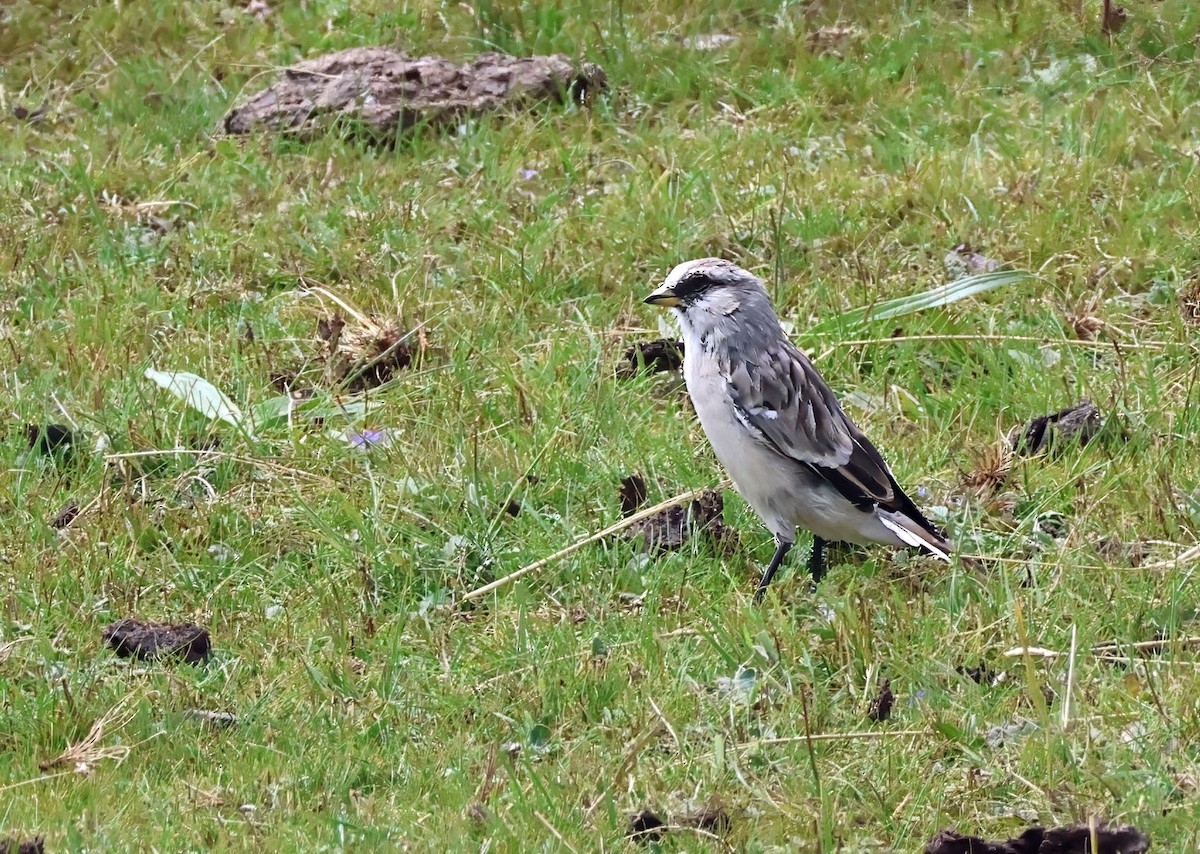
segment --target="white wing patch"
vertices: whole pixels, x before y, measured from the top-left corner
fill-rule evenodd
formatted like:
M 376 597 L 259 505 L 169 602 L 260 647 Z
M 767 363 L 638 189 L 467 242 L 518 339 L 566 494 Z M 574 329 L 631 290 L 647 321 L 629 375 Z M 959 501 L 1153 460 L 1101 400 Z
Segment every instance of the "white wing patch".
M 753 417 L 760 417 L 769 421 L 775 421 L 778 417 L 778 411 L 765 406 L 752 407 L 746 411 Z
M 747 412 L 741 407 L 735 404 L 732 408 L 737 421 L 746 429 L 755 440 L 765 441 L 764 437 L 760 429 L 753 424 L 747 416 Z M 772 416 L 778 415 L 772 411 Z
M 898 537 L 904 543 L 912 547 L 924 549 L 945 562 L 951 562 L 949 555 L 942 549 L 930 541 L 929 537 L 924 537 L 889 518 L 883 513 L 877 511 L 876 516 L 882 524 Z

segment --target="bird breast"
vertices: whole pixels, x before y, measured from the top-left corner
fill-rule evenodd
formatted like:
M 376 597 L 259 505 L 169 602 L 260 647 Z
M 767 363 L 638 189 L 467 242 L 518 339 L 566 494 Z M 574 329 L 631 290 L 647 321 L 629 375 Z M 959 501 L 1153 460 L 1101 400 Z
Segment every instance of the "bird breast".
M 685 343 L 684 375 L 687 388 L 701 425 L 719 461 L 731 478 L 739 492 L 773 530 L 770 517 L 777 515 L 772 505 L 770 484 L 780 482 L 782 469 L 789 468 L 786 462 L 759 442 L 752 430 L 739 419 L 728 391 L 728 382 L 721 372 L 718 360 L 704 350 L 702 341 L 687 339 Z

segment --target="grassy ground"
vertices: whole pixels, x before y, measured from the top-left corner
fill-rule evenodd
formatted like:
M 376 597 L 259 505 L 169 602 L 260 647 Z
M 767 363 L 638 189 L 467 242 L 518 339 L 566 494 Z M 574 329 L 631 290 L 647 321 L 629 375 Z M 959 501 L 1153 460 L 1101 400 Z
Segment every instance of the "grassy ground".
M 1200 837 L 1200 735 L 1195 560 L 1174 562 L 1200 529 L 1196 332 L 1187 319 L 1198 278 L 1200 8 L 1189 0 L 1129 1 L 1129 24 L 1111 40 L 1099 33 L 1098 10 L 1050 1 L 825 4 L 684 2 L 278 3 L 260 20 L 232 2 L 74 2 L 0 9 L 0 270 L 0 383 L 9 427 L 0 449 L 0 837 L 44 834 L 55 850 L 621 849 L 630 814 L 646 806 L 675 824 L 706 805 L 728 813 L 728 830 L 672 832 L 664 850 L 918 850 L 943 826 L 1003 837 L 1028 825 L 1104 818 L 1139 825 L 1163 851 L 1196 850 Z M 721 478 L 675 378 L 615 376 L 624 345 L 660 335 L 660 318 L 639 300 L 680 259 L 718 253 L 763 273 L 802 342 L 925 507 L 941 508 L 964 552 L 988 559 L 950 567 L 847 548 L 815 595 L 800 578 L 801 548 L 762 608 L 748 596 L 771 542 L 732 492 L 724 515 L 741 540 L 727 549 L 695 538 L 682 551 L 652 558 L 621 537 L 586 547 L 461 612 L 435 606 L 620 519 L 619 478 L 641 471 L 655 501 Z M 222 113 L 288 61 L 355 44 L 398 44 L 415 53 L 562 52 L 601 63 L 614 86 L 595 106 L 473 122 L 381 151 L 351 140 L 215 139 Z M 201 373 L 245 407 L 276 397 L 272 375 L 332 386 L 316 323 L 340 308 L 302 286 L 320 285 L 376 323 L 424 331 L 425 349 L 413 367 L 370 395 L 368 416 L 272 424 L 253 439 L 187 409 L 141 376 L 147 367 Z M 898 320 L 809 334 L 818 319 L 945 281 L 944 253 L 960 242 L 1045 278 Z M 128 663 L 103 648 L 102 627 L 124 616 L 205 624 L 216 650 L 208 666 Z M 990 488 L 1003 432 L 1088 396 L 1101 407 L 1106 429 L 1087 447 L 1018 461 Z M 28 453 L 24 425 L 69 420 L 82 436 L 68 461 Z M 856 27 L 840 57 L 809 49 L 809 35 L 833 23 Z M 346 427 L 393 430 L 394 443 L 365 453 L 331 434 Z M 84 761 L 41 769 L 100 722 L 104 725 Z M 890 721 L 871 722 L 868 705 L 885 678 L 897 697 Z M 687 49 L 680 37 L 720 32 L 739 39 L 718 52 Z M 190 708 L 236 713 L 237 726 L 217 730 L 186 716 Z M 109 455 L 219 446 L 207 453 L 105 457 L 91 448 L 106 435 Z M 1047 660 L 1002 655 L 1025 644 L 1060 652 Z M 49 521 L 70 502 L 85 511 L 61 532 Z M 46 105 L 36 122 L 12 114 Z

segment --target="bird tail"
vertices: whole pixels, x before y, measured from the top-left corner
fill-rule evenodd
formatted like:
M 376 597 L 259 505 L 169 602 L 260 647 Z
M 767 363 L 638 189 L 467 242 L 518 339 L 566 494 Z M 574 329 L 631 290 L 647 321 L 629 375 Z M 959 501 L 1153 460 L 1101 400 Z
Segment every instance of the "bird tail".
M 925 550 L 944 561 L 950 562 L 950 553 L 955 549 L 950 541 L 927 528 L 908 516 L 898 512 L 878 510 L 877 514 L 880 521 L 906 545 Z

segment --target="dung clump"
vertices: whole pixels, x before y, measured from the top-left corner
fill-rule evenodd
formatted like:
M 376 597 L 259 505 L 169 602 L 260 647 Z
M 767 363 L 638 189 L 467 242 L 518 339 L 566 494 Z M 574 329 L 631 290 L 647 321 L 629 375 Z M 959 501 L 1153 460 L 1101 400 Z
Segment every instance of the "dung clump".
M 626 834 L 627 838 L 643 843 L 658 841 L 665 835 L 665 822 L 649 808 L 644 808 L 631 817 Z
M 953 830 L 943 830 L 932 839 L 925 849 L 925 854 L 1144 854 L 1150 847 L 1150 838 L 1132 826 L 1111 828 L 1100 824 L 1095 826 L 1077 825 L 1052 828 L 1031 827 L 1017 837 L 1004 841 L 989 841 L 978 837 L 961 834 Z M 1093 837 L 1096 842 L 1096 850 L 1091 849 Z
M 414 57 L 387 47 L 355 47 L 303 61 L 284 69 L 278 80 L 231 110 L 222 120 L 225 134 L 244 134 L 261 130 L 278 132 L 309 140 L 331 131 L 349 133 L 371 142 L 390 143 L 419 125 L 443 128 L 468 116 L 493 112 L 502 107 L 531 109 L 539 104 L 570 100 L 583 102 L 608 85 L 603 69 L 589 62 L 577 63 L 560 54 L 519 58 L 499 53 L 485 53 L 463 66 L 439 56 Z
M 1044 450 L 1050 452 L 1062 449 L 1070 445 L 1087 445 L 1099 432 L 1102 425 L 1100 410 L 1091 400 L 1084 399 L 1077 404 L 1047 415 L 1039 416 L 1033 419 L 1022 429 L 1015 431 L 1010 443 L 1017 454 L 1031 456 Z
M 871 701 L 868 711 L 868 718 L 875 722 L 885 722 L 890 719 L 891 714 L 895 701 L 895 697 L 890 686 L 890 680 L 884 679 L 880 684 L 876 697 Z
M 704 491 L 689 503 L 673 505 L 629 527 L 627 535 L 631 540 L 641 539 L 644 551 L 655 553 L 678 550 L 696 533 L 705 533 L 721 541 L 731 534 L 723 521 L 723 496 L 719 490 L 710 489 Z
M 626 349 L 617 373 L 620 378 L 627 379 L 643 373 L 653 373 L 677 371 L 682 368 L 684 353 L 683 340 L 657 339 L 633 344 Z
M 189 664 L 205 663 L 212 654 L 211 639 L 207 630 L 193 623 L 167 624 L 148 622 L 132 619 L 122 619 L 105 627 L 103 634 L 104 639 L 118 656 L 143 660 L 151 660 L 163 658 L 178 658 Z
M 626 517 L 633 514 L 646 500 L 648 496 L 647 484 L 643 476 L 637 472 L 622 479 L 620 483 L 619 495 L 621 504 L 622 515 Z

